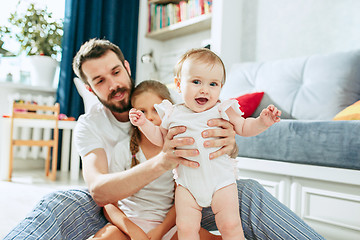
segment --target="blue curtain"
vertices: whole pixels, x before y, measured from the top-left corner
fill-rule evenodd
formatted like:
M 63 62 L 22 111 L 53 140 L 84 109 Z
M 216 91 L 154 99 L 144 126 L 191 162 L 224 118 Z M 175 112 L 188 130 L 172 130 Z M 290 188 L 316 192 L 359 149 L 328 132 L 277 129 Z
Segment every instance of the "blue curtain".
M 84 42 L 92 38 L 107 39 L 119 46 L 131 67 L 133 79 L 135 80 L 137 47 L 138 24 L 139 6 L 139 0 L 66 0 L 65 5 L 64 30 L 62 49 L 62 60 L 60 66 L 60 74 L 59 83 L 57 91 L 57 100 L 60 104 L 61 109 L 61 113 L 77 118 L 84 113 L 84 104 L 74 85 L 73 80 L 75 76 L 72 69 L 72 60 L 76 53 Z

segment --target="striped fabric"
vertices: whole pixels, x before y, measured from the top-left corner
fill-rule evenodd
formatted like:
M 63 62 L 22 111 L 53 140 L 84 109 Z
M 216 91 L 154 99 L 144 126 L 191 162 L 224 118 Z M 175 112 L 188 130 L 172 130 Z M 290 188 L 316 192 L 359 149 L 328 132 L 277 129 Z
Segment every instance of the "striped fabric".
M 15 239 L 58 239 L 67 240 L 86 239 L 95 233 L 105 225 L 107 221 L 103 215 L 100 207 L 98 207 L 92 199 L 88 191 L 77 189 L 76 190 L 58 191 L 45 196 L 28 216 L 5 237 L 4 240 Z M 275 198 L 258 183 L 253 180 L 238 180 L 239 199 L 241 219 L 246 239 L 298 239 L 324 239 L 297 216 Z M 214 216 L 210 208 L 205 208 L 203 212 L 202 226 L 209 230 L 216 230 L 216 225 L 214 220 Z

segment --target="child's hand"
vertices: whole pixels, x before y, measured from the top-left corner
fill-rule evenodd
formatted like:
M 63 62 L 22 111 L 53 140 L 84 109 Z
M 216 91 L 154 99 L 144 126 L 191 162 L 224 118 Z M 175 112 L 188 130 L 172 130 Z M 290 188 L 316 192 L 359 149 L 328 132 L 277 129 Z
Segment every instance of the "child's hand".
M 163 236 L 163 235 L 160 228 L 158 227 L 153 228 L 155 229 L 150 230 L 147 234 L 147 236 L 150 238 L 148 239 L 155 240 L 161 240 Z
M 261 120 L 266 127 L 269 127 L 275 123 L 280 121 L 281 111 L 277 109 L 274 105 L 269 105 L 267 108 L 263 109 L 259 116 Z
M 132 108 L 129 112 L 129 118 L 131 122 L 134 126 L 141 126 L 145 124 L 146 120 L 146 118 L 143 112 L 134 108 Z

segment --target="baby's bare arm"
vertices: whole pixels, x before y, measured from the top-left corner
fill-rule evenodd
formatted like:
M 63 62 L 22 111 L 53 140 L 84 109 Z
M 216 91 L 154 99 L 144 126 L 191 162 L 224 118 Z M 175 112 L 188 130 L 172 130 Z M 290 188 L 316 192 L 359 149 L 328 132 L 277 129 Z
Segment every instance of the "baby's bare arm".
M 281 111 L 277 109 L 274 105 L 269 105 L 267 108 L 263 109 L 259 117 L 255 118 L 248 118 L 244 119 L 235 113 L 234 109 L 229 108 L 226 112 L 229 117 L 230 121 L 234 125 L 236 133 L 241 136 L 248 137 L 257 135 L 261 133 L 267 129 L 275 123 L 280 121 Z
M 158 146 L 163 146 L 164 142 L 163 132 L 165 134 L 166 134 L 164 130 L 160 127 L 155 125 L 147 119 L 146 119 L 145 123 L 141 126 L 138 126 L 141 132 L 143 132 L 146 137 L 154 144 Z
M 154 144 L 161 147 L 164 143 L 164 139 L 163 134 L 167 134 L 162 130 L 161 131 L 160 127 L 155 125 L 145 117 L 145 114 L 141 111 L 134 108 L 132 108 L 129 112 L 129 118 L 131 122 L 134 126 L 137 126 L 144 135 Z

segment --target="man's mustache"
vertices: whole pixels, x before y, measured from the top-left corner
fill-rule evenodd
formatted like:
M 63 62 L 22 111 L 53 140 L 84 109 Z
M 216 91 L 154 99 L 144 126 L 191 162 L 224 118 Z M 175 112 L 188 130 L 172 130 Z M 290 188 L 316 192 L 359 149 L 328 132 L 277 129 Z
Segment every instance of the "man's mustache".
M 108 99 L 109 100 L 115 96 L 116 94 L 120 92 L 121 93 L 128 91 L 129 89 L 125 87 L 123 87 L 119 88 L 121 87 L 117 88 L 118 89 L 114 90 L 109 94 Z

